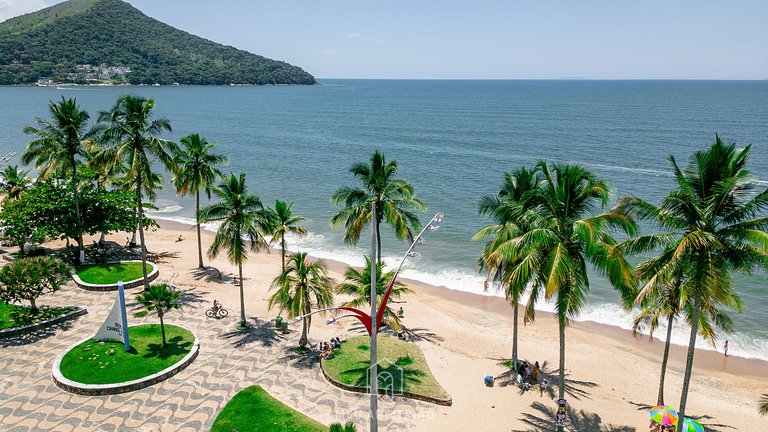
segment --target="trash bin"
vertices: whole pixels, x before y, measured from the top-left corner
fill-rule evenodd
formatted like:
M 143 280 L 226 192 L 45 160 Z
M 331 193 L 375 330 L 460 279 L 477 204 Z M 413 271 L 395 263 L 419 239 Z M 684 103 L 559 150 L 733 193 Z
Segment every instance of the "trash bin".
M 281 323 L 285 321 L 284 320 L 281 316 L 277 316 L 275 319 L 275 324 L 277 329 L 280 329 L 281 327 Z
M 286 334 L 288 331 L 288 322 L 284 320 L 282 320 L 280 326 L 280 328 L 283 334 Z

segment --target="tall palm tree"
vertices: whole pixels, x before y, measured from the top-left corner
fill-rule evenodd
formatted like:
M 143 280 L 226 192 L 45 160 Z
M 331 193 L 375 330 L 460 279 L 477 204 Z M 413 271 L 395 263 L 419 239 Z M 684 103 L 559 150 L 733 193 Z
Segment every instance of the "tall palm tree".
M 527 199 L 538 187 L 539 182 L 535 171 L 522 167 L 516 171 L 504 174 L 504 180 L 501 190 L 495 195 L 486 195 L 481 197 L 478 210 L 481 215 L 490 215 L 496 223 L 482 228 L 473 236 L 473 240 L 490 239 L 484 247 L 478 262 L 480 270 L 488 273 L 486 281 L 490 279 L 502 286 L 506 297 L 513 305 L 513 339 L 512 358 L 513 366 L 516 371 L 518 358 L 518 320 L 520 300 L 532 279 L 533 272 L 528 272 L 524 275 L 519 271 L 525 266 L 520 266 L 522 257 L 514 254 L 515 248 L 511 243 L 514 238 L 530 231 L 533 227 L 528 223 L 531 219 L 519 216 L 527 210 Z M 534 304 L 530 305 L 530 313 L 526 315 L 526 322 L 532 321 L 535 313 Z M 535 298 L 528 299 L 535 303 Z M 514 274 L 511 270 L 518 270 Z
M 238 267 L 241 314 L 240 327 L 247 326 L 244 301 L 242 265 L 247 259 L 247 250 L 254 251 L 267 247 L 267 243 L 263 236 L 269 231 L 270 225 L 268 212 L 264 210 L 263 206 L 258 196 L 248 193 L 245 181 L 245 174 L 236 175 L 232 173 L 229 178 L 224 180 L 212 191 L 222 201 L 208 206 L 201 210 L 200 215 L 201 222 L 221 222 L 208 253 L 209 258 L 214 258 L 225 249 L 230 262 Z
M 290 233 L 301 237 L 306 236 L 308 232 L 305 228 L 297 224 L 305 220 L 303 217 L 293 215 L 291 208 L 293 204 L 289 204 L 280 200 L 276 200 L 275 205 L 273 219 L 274 224 L 271 242 L 280 240 L 281 248 L 281 253 L 282 273 L 286 270 L 285 258 L 286 246 L 286 235 Z
M 23 163 L 27 165 L 34 163 L 35 169 L 40 169 L 40 179 L 46 179 L 57 173 L 67 173 L 70 177 L 70 186 L 72 190 L 75 207 L 77 241 L 81 260 L 83 248 L 82 226 L 80 210 L 77 168 L 88 151 L 93 149 L 94 145 L 92 140 L 93 130 L 88 131 L 89 114 L 78 105 L 76 99 L 65 99 L 63 96 L 59 102 L 49 101 L 50 121 L 40 118 L 34 119 L 39 127 L 25 126 L 23 132 L 36 138 L 28 143 L 25 151 L 21 158 Z
M 154 100 L 138 96 L 120 96 L 109 112 L 100 112 L 99 121 L 102 131 L 100 142 L 104 148 L 96 155 L 94 163 L 105 163 L 110 166 L 125 165 L 124 179 L 133 185 L 137 198 L 137 222 L 140 239 L 141 255 L 145 289 L 149 289 L 149 281 L 147 277 L 146 248 L 143 223 L 144 212 L 143 201 L 143 193 L 146 193 L 148 198 L 153 198 L 158 184 L 155 180 L 158 176 L 153 170 L 153 161 L 157 160 L 167 169 L 172 172 L 176 171 L 172 155 L 177 147 L 175 143 L 155 136 L 171 130 L 170 122 L 164 118 L 153 119 Z
M 673 325 L 676 318 L 683 314 L 689 323 L 692 318 L 692 304 L 688 295 L 689 291 L 687 275 L 690 271 L 690 263 L 686 260 L 673 258 L 686 234 L 682 231 L 675 232 L 663 223 L 666 216 L 665 211 L 635 197 L 621 198 L 617 207 L 635 217 L 650 222 L 663 231 L 661 233 L 642 236 L 627 240 L 620 245 L 626 254 L 634 254 L 652 252 L 659 250 L 659 254 L 643 261 L 636 267 L 637 279 L 643 282 L 634 304 L 641 309 L 633 322 L 633 334 L 637 336 L 639 328 L 647 326 L 651 337 L 662 322 L 666 322 L 666 332 L 665 346 L 662 360 L 657 401 L 658 405 L 664 405 L 664 386 Z M 717 336 L 715 327 L 727 332 L 732 331 L 733 326 L 731 318 L 719 308 L 711 307 L 699 316 L 699 333 L 715 345 Z M 719 299 L 718 304 L 725 305 L 736 310 L 744 310 L 739 298 L 726 292 L 721 292 L 729 297 Z
M 0 188 L 7 199 L 14 200 L 18 198 L 24 191 L 28 190 L 31 180 L 28 176 L 29 172 L 28 170 L 20 171 L 17 165 L 7 166 L 0 172 Z
M 287 311 L 289 318 L 293 318 L 311 313 L 313 308 L 320 309 L 331 307 L 333 303 L 333 280 L 328 276 L 326 267 L 323 262 L 309 259 L 306 252 L 299 252 L 291 256 L 285 269 L 280 275 L 273 280 L 271 287 L 277 291 L 271 296 L 268 304 L 270 309 L 276 305 Z M 302 320 L 303 324 L 302 335 L 298 345 L 303 349 L 308 343 L 308 332 L 311 325 L 311 317 L 305 316 Z
M 543 182 L 530 197 L 530 211 L 523 216 L 531 219 L 533 228 L 512 241 L 508 254 L 521 257 L 520 262 L 513 271 L 524 273 L 535 272 L 531 295 L 537 298 L 543 294 L 546 299 L 554 299 L 559 328 L 559 398 L 565 398 L 565 329 L 570 320 L 579 314 L 584 304 L 589 287 L 587 268 L 589 262 L 598 274 L 605 275 L 620 292 L 625 304 L 630 303 L 634 296 L 634 276 L 632 267 L 625 259 L 615 240 L 610 235 L 611 230 L 618 229 L 629 235 L 635 235 L 636 225 L 630 216 L 616 209 L 606 210 L 610 190 L 607 184 L 582 167 L 569 164 L 550 164 L 541 160 L 536 166 Z M 597 208 L 604 210 L 592 216 L 588 215 Z
M 360 308 L 365 305 L 371 305 L 371 273 L 372 267 L 370 258 L 366 256 L 364 267 L 359 270 L 349 266 L 345 273 L 345 280 L 337 288 L 337 293 L 353 297 L 342 305 L 346 307 Z M 377 305 L 382 305 L 383 297 L 392 279 L 395 275 L 394 271 L 383 272 L 383 263 L 376 263 L 376 281 Z M 391 300 L 396 300 L 407 294 L 413 293 L 406 285 L 399 281 L 395 281 L 390 297 Z M 391 309 L 389 305 L 385 305 L 385 313 L 389 318 L 393 328 L 399 330 L 401 326 L 399 318 L 396 312 Z
M 195 194 L 196 204 L 196 225 L 198 248 L 199 268 L 204 269 L 202 249 L 200 221 L 200 192 L 202 189 L 210 201 L 211 195 L 211 189 L 219 179 L 223 178 L 223 174 L 216 166 L 226 164 L 227 158 L 223 155 L 210 153 L 216 143 L 210 143 L 196 132 L 180 139 L 180 148 L 174 156 L 177 172 L 173 180 L 176 190 L 179 195 Z
M 371 157 L 370 164 L 363 162 L 353 164 L 349 171 L 362 182 L 362 187 L 345 186 L 338 189 L 332 196 L 332 203 L 344 206 L 331 220 L 331 225 L 336 228 L 344 223 L 345 229 L 344 241 L 348 244 L 356 245 L 365 226 L 371 222 L 372 202 L 376 202 L 377 218 L 372 225 L 376 233 L 378 249 L 378 261 L 381 262 L 381 246 L 380 225 L 384 221 L 393 228 L 398 238 L 412 240 L 412 230 L 419 229 L 419 222 L 416 211 L 425 212 L 427 207 L 414 194 L 414 188 L 407 181 L 393 177 L 397 171 L 397 161 L 387 163 L 383 154 L 377 150 Z
M 177 290 L 169 288 L 166 284 L 161 284 L 157 285 L 152 285 L 149 290 L 138 293 L 136 297 L 137 301 L 145 307 L 145 311 L 139 312 L 136 316 L 145 316 L 151 312 L 156 312 L 160 320 L 162 339 L 162 345 L 166 346 L 166 339 L 164 327 L 164 317 L 165 313 L 171 310 L 180 308 L 179 299 L 181 293 Z
M 680 235 L 676 247 L 658 273 L 671 273 L 683 263 L 686 267 L 686 295 L 691 304 L 691 330 L 679 411 L 680 417 L 684 417 L 701 315 L 722 305 L 731 306 L 739 297 L 735 294 L 730 272 L 735 271 L 748 272 L 757 267 L 768 265 L 768 216 L 764 213 L 768 207 L 768 188 L 757 193 L 746 168 L 750 146 L 737 150 L 735 144 L 726 144 L 718 135 L 709 149 L 695 152 L 685 170 L 678 166 L 674 157 L 669 157 L 677 187 L 665 197 L 660 207 L 660 222 L 663 227 Z

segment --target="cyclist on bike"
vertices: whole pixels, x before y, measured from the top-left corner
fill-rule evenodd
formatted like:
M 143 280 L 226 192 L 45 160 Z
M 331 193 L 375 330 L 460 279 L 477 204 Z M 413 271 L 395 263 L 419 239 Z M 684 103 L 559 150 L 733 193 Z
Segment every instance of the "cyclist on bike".
M 213 304 L 213 315 L 215 318 L 218 314 L 220 307 L 220 303 L 217 301 L 219 300 L 214 299 Z

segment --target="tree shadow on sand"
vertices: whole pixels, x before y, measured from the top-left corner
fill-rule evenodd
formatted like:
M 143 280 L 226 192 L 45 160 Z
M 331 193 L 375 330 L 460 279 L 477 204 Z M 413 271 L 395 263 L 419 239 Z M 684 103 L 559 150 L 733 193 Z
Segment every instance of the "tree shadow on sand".
M 700 423 L 707 432 L 726 432 L 730 430 L 736 430 L 736 428 L 729 425 L 710 422 L 715 419 L 713 416 L 705 415 L 689 415 L 685 416 L 692 419 Z M 636 406 L 638 411 L 648 411 L 651 407 L 657 404 L 650 405 L 646 403 L 629 401 L 629 404 Z M 654 432 L 661 432 L 660 424 L 659 426 L 655 421 L 649 420 L 649 431 Z
M 550 398 L 554 399 L 558 393 L 559 369 L 550 369 L 548 361 L 544 361 L 540 366 L 538 377 L 538 385 L 532 385 L 525 387 L 518 387 L 520 396 L 528 391 L 538 391 L 541 396 L 547 395 Z M 591 394 L 588 389 L 599 386 L 594 382 L 575 380 L 570 378 L 570 374 L 565 374 L 566 380 L 565 394 L 569 397 L 578 400 L 585 398 L 590 398 Z M 494 377 L 495 384 L 501 387 L 513 386 L 517 385 L 516 378 L 517 374 L 509 365 L 509 359 L 493 359 L 497 360 L 499 365 L 509 369 Z M 519 362 L 533 363 L 524 359 L 518 359 Z M 540 385 L 546 381 L 547 385 Z
M 574 410 L 567 407 L 567 418 L 566 429 L 570 432 L 637 432 L 636 428 L 629 426 L 615 426 L 611 424 L 605 424 L 599 415 L 582 410 Z M 554 403 L 549 407 L 539 402 L 535 402 L 530 406 L 538 413 L 524 413 L 521 421 L 531 427 L 527 429 L 515 430 L 512 432 L 547 432 L 557 430 L 554 421 L 557 407 Z
M 256 317 L 251 317 L 253 321 L 247 329 L 238 329 L 222 334 L 222 338 L 232 341 L 233 347 L 238 348 L 255 343 L 259 343 L 265 347 L 270 347 L 286 339 L 276 328 L 273 321 L 259 321 Z
M 424 328 L 408 328 L 403 325 L 403 330 L 408 336 L 409 340 L 414 341 L 420 341 L 422 340 L 433 343 L 436 343 L 444 341 L 444 338 L 429 330 Z
M 192 271 L 192 275 L 195 280 L 202 280 L 209 283 L 231 284 L 231 280 L 227 277 L 218 269 L 214 267 L 211 266 L 207 267 L 202 268 L 204 269 L 197 268 Z

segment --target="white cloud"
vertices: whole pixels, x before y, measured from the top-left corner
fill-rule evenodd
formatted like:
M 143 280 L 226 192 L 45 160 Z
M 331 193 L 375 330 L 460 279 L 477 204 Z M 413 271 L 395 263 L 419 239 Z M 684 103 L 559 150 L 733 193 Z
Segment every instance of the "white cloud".
M 349 33 L 344 36 L 348 39 L 362 39 L 366 37 L 362 34 L 358 33 Z
M 58 1 L 54 0 L 0 0 L 0 21 L 4 21 L 10 18 L 32 12 L 52 5 Z

